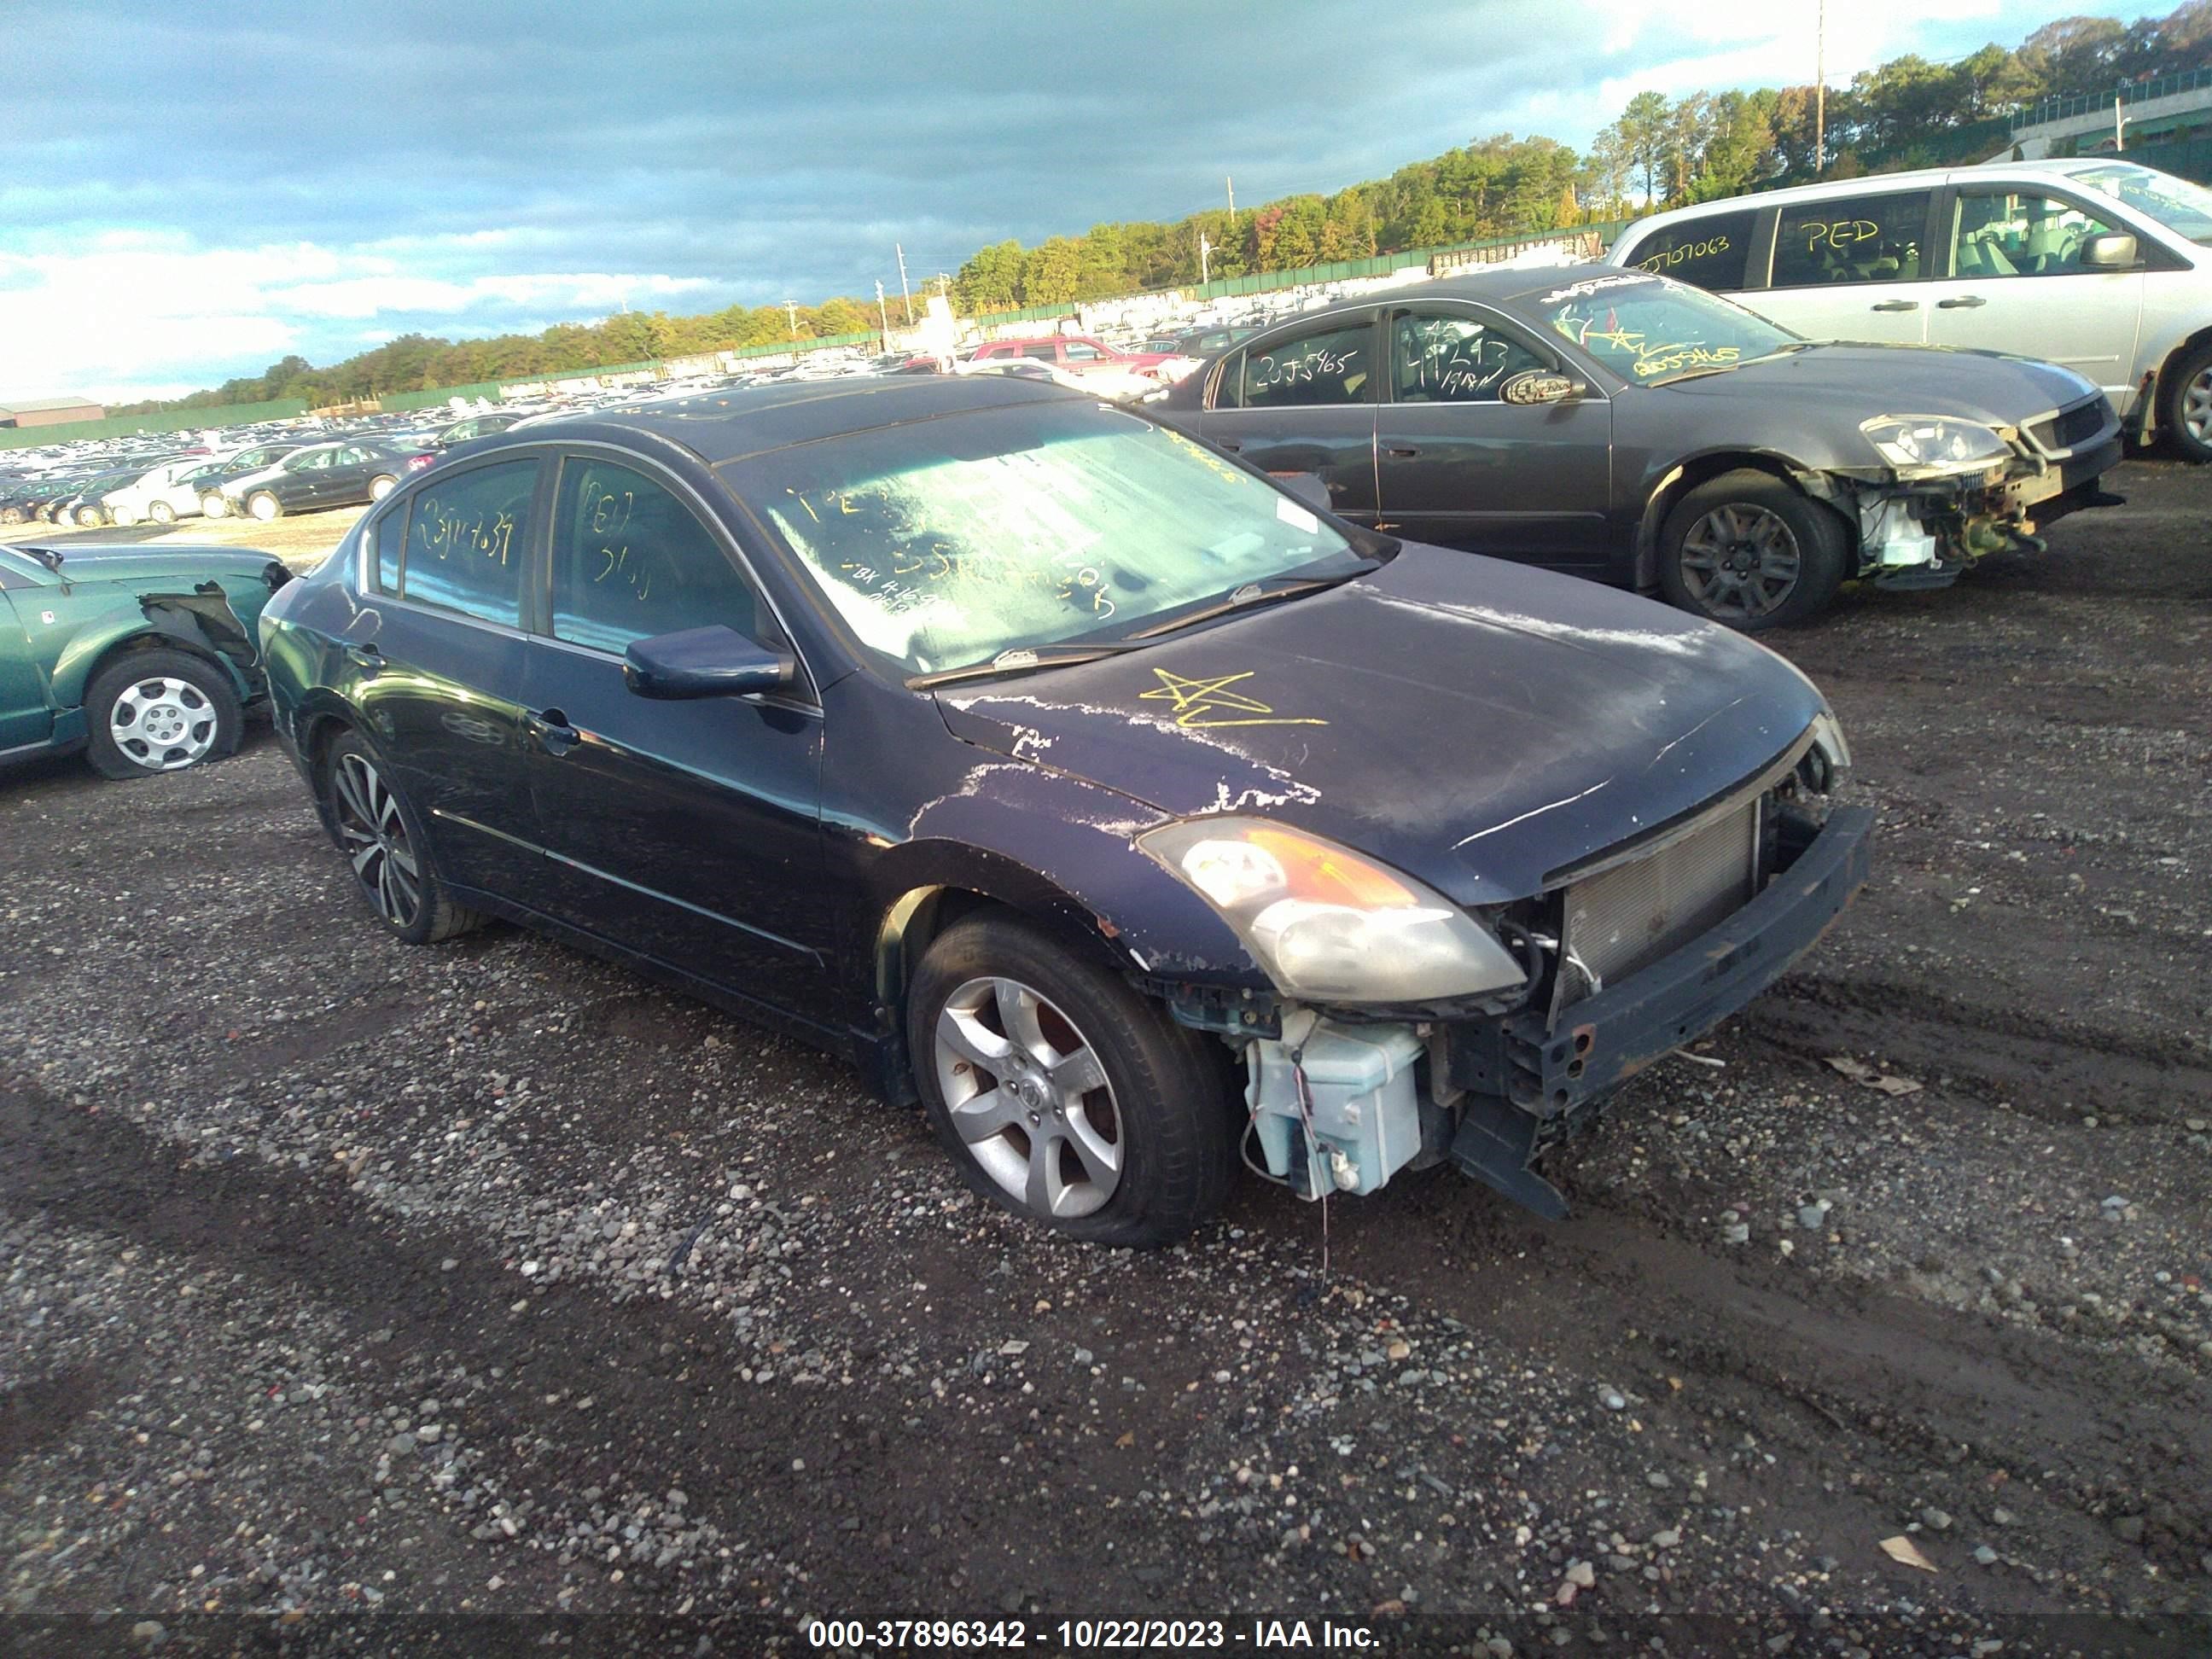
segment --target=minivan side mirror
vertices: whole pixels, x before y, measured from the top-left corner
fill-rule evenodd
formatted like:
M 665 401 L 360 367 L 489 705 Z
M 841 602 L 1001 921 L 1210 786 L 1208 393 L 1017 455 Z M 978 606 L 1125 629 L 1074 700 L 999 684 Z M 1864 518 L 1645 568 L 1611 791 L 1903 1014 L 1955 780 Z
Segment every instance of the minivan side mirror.
M 2139 248 L 2136 236 L 2123 232 L 2105 232 L 2088 238 L 2080 250 L 2079 263 L 2083 268 L 2110 270 L 2131 268 L 2139 262 Z
M 628 690 L 639 696 L 659 700 L 680 700 L 771 692 L 793 684 L 797 678 L 797 663 L 791 653 L 772 650 L 723 625 L 709 625 L 633 641 L 626 650 L 623 673 Z

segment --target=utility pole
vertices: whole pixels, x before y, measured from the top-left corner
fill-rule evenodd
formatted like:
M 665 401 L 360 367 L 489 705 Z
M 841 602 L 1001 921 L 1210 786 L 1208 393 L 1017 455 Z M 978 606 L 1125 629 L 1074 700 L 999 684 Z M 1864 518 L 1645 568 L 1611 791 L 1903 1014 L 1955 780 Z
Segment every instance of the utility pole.
M 1202 228 L 1199 236 L 1199 249 L 1201 259 L 1201 285 L 1210 282 L 1209 256 L 1211 246 Z
M 787 300 L 782 303 L 787 311 L 791 340 L 795 343 L 798 339 L 795 319 L 795 303 Z
M 899 272 L 906 324 L 911 326 L 914 321 L 906 269 L 903 259 L 902 246 L 894 243 Z
M 889 337 L 889 328 L 884 286 L 879 278 L 875 284 L 879 310 L 879 316 L 887 348 Z
M 2116 88 L 2114 95 L 2115 142 L 2115 153 L 2124 153 L 2124 129 L 2125 125 L 2122 111 L 2123 100 L 2127 82 L 2123 82 Z
M 1816 29 L 1815 133 L 1813 161 L 1815 179 L 1823 173 L 1825 161 L 1825 0 L 1818 0 Z

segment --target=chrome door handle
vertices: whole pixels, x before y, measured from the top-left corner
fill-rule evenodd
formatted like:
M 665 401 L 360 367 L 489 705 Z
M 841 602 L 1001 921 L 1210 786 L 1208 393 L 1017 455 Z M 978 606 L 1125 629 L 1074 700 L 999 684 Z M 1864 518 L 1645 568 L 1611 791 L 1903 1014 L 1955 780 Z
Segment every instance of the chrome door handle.
M 1919 301 L 1907 300 L 1891 300 L 1873 305 L 1870 309 L 1878 313 L 1899 313 L 1919 309 Z
M 373 643 L 349 645 L 344 647 L 344 653 L 351 663 L 371 677 L 381 671 L 386 663 L 379 647 Z
M 550 755 L 557 757 L 566 754 L 580 742 L 582 733 L 566 720 L 565 714 L 558 709 L 550 709 L 540 713 L 526 711 L 523 719 L 524 726 Z
M 1985 305 L 1987 301 L 1977 295 L 1943 300 L 1938 302 L 1938 308 L 1950 309 L 1956 308 L 1978 308 Z

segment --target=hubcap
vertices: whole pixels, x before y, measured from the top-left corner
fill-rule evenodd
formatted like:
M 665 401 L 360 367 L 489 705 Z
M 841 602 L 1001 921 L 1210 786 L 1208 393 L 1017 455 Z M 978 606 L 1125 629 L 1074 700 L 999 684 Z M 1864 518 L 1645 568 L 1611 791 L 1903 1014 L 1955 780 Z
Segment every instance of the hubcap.
M 938 1078 L 953 1125 L 980 1166 L 1006 1193 L 1035 1215 L 1070 1219 L 1094 1213 L 1109 1201 L 1121 1178 L 1126 1149 L 1113 1090 L 1092 1048 L 1063 1013 L 1034 990 L 1010 978 L 986 977 L 966 981 L 949 998 L 936 1024 L 935 1059 Z
M 358 754 L 343 755 L 333 778 L 333 808 L 343 846 L 365 894 L 386 921 L 402 929 L 413 924 L 421 905 L 421 872 L 397 799 L 371 763 Z
M 278 504 L 273 497 L 264 495 L 255 496 L 249 507 L 254 519 L 263 520 L 273 520 L 277 514 Z
M 1788 599 L 1798 582 L 1802 564 L 1798 543 L 1789 526 L 1778 515 L 1756 505 L 1734 504 L 1717 507 L 1698 520 L 1685 538 L 1678 564 L 1691 597 L 1711 615 L 1750 618 L 1769 614 Z
M 218 721 L 216 709 L 196 686 L 176 678 L 161 677 L 142 680 L 125 688 L 110 708 L 109 731 L 118 750 L 138 765 L 153 772 L 180 769 L 204 759 L 215 744 Z
M 2182 422 L 2191 436 L 2199 443 L 2212 444 L 2212 368 L 2209 368 L 2190 381 L 2184 390 L 2181 410 Z

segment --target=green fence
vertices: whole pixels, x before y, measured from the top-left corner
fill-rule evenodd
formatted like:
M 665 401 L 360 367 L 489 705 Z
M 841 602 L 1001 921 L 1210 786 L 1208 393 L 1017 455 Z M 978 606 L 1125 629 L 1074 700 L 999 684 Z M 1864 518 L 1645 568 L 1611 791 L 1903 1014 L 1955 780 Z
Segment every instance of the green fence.
M 307 405 L 300 400 L 282 400 L 262 404 L 198 408 L 21 428 L 0 428 L 0 450 L 19 449 L 82 440 L 98 440 L 141 434 L 195 432 L 296 416 L 305 412 Z
M 2148 143 L 2130 147 L 2114 159 L 2157 168 L 2202 184 L 2212 184 L 2212 137 L 2197 137 L 2162 143 Z

